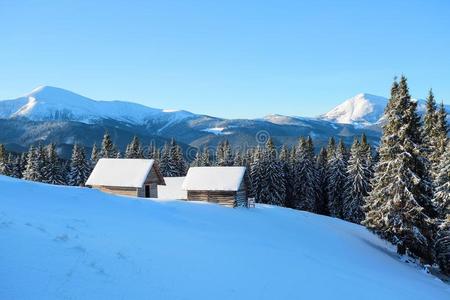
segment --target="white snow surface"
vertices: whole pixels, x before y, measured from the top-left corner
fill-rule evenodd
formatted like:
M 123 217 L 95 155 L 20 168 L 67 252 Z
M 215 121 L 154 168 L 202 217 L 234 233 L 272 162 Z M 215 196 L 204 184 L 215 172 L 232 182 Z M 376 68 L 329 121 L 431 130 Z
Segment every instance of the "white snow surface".
M 228 135 L 232 133 L 230 132 L 225 131 L 229 128 L 225 127 L 213 127 L 211 128 L 207 128 L 200 131 L 202 131 L 210 133 L 217 135 Z
M 0 176 L 0 299 L 196 299 L 259 299 L 347 299 L 438 300 L 450 298 L 449 286 L 421 270 L 415 265 L 402 262 L 390 247 L 363 227 L 340 220 L 289 209 L 258 204 L 254 209 L 237 208 L 233 209 L 199 202 L 142 200 L 105 194 L 96 190 L 84 188 L 55 186 L 18 180 Z
M 158 199 L 163 199 L 168 200 L 179 199 L 179 200 L 183 199 L 187 199 L 187 191 L 182 188 L 182 185 L 184 181 L 185 177 L 164 177 L 164 180 L 166 185 L 159 185 L 157 186 L 158 192 Z
M 207 190 L 210 191 L 238 191 L 244 177 L 246 168 L 234 166 L 232 167 L 190 167 L 182 186 L 184 190 L 203 191 Z
M 365 93 L 361 93 L 353 97 L 346 100 L 327 113 L 321 116 L 321 119 L 334 122 L 346 124 L 361 124 L 368 125 L 377 122 L 383 114 L 387 102 L 386 98 Z
M 120 187 L 142 187 L 154 163 L 154 159 L 126 159 L 102 158 L 97 163 L 85 184 L 88 185 L 94 185 Z
M 48 86 L 40 86 L 22 97 L 16 99 L 0 101 L 0 118 L 6 118 L 25 117 L 31 120 L 39 121 L 54 120 L 66 120 L 77 121 L 85 123 L 92 123 L 101 119 L 109 119 L 136 124 L 143 124 L 149 120 L 157 120 L 165 122 L 176 122 L 195 115 L 192 113 L 180 110 L 165 110 L 152 108 L 142 105 L 130 102 L 122 101 L 98 101 L 85 97 L 64 89 Z

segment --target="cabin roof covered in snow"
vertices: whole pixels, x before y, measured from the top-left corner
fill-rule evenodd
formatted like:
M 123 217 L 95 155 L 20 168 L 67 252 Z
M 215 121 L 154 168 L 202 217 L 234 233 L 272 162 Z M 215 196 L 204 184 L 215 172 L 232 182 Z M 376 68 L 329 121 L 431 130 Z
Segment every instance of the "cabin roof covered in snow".
M 246 168 L 244 167 L 190 167 L 183 183 L 183 189 L 195 191 L 238 191 L 243 180 Z
M 97 163 L 94 169 L 88 179 L 85 185 L 98 186 L 127 187 L 132 187 L 139 188 L 143 186 L 154 164 L 154 159 L 126 159 L 102 158 Z M 162 183 L 163 185 L 165 183 L 160 175 Z M 157 169 L 156 173 L 160 173 Z

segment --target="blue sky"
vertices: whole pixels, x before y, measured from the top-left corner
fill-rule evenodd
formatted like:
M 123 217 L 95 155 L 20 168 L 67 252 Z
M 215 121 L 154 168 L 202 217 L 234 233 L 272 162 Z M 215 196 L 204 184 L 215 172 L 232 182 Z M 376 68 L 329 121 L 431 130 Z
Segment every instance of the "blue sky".
M 438 99 L 450 104 L 450 1 L 258 1 L 63 1 L 0 0 L 0 99 L 15 98 L 42 84 L 62 87 L 95 99 L 120 99 L 138 102 L 154 107 L 179 109 L 231 118 L 258 117 L 273 113 L 292 115 L 313 116 L 327 111 L 345 99 L 361 92 L 386 96 L 394 76 L 404 73 L 409 79 L 411 91 L 414 97 L 425 97 L 428 89 L 432 87 Z

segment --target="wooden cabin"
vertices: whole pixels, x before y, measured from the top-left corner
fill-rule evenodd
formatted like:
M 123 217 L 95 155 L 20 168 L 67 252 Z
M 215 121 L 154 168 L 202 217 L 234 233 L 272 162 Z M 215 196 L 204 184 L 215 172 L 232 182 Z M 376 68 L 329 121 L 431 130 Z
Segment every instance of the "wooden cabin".
M 231 207 L 243 206 L 248 208 L 247 188 L 244 180 L 244 176 L 246 169 L 245 167 L 191 167 L 189 170 L 183 183 L 183 187 L 187 192 L 187 201 L 205 201 L 219 204 L 224 206 Z
M 156 162 L 152 159 L 116 159 L 102 158 L 97 163 L 94 169 L 86 182 L 86 186 L 98 189 L 104 192 L 113 194 L 149 198 L 158 198 L 157 185 L 165 185 L 165 181 L 158 168 Z

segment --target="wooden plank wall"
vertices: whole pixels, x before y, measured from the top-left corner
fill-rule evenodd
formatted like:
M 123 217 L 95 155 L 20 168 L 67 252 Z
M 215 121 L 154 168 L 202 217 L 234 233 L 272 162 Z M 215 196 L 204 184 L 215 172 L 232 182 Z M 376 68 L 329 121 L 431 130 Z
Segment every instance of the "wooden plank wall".
M 200 201 L 206 201 L 208 202 L 217 203 L 224 206 L 231 207 L 235 207 L 236 203 L 236 192 L 228 191 L 188 191 L 187 200 Z
M 137 188 L 132 188 L 116 187 L 98 186 L 94 186 L 92 187 L 100 190 L 103 192 L 113 194 L 129 196 L 134 196 L 135 198 L 138 194 Z

